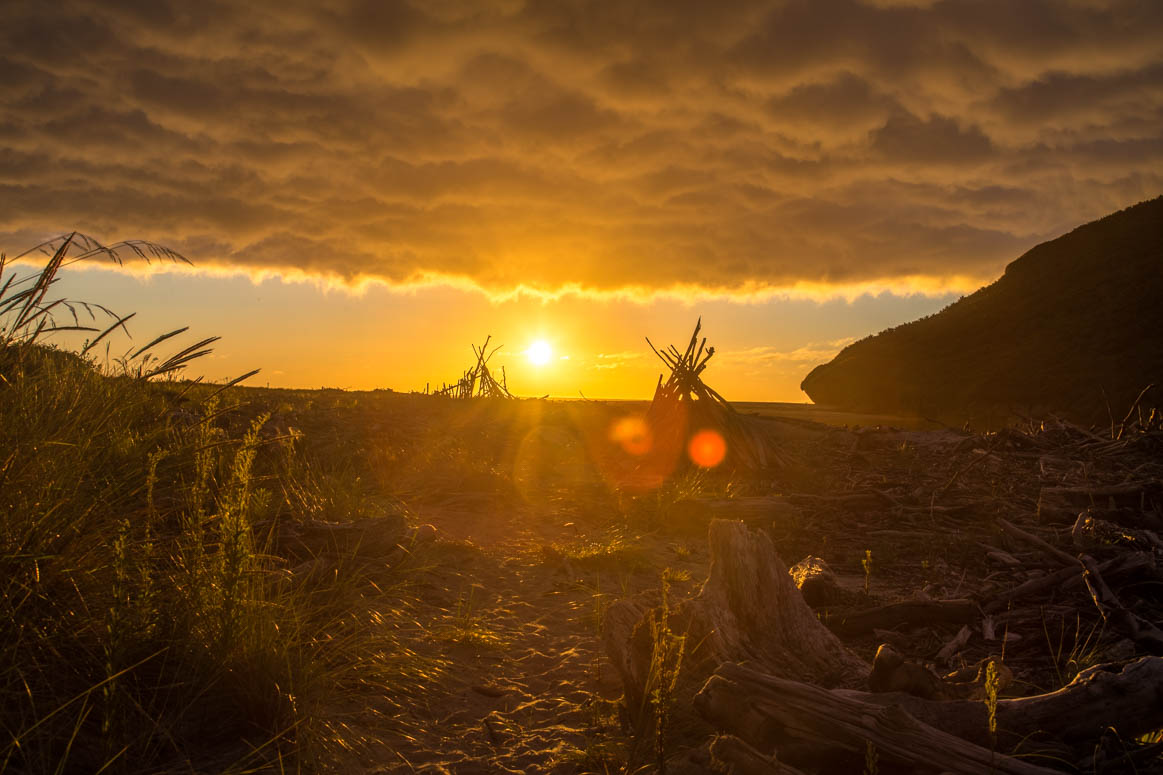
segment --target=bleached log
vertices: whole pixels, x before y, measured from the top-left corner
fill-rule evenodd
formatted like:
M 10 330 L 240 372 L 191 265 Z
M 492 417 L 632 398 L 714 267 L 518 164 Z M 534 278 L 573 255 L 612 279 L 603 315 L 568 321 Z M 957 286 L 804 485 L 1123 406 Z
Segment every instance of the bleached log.
M 746 741 L 758 751 L 772 750 L 797 752 L 796 757 L 830 758 L 845 753 L 854 761 L 862 759 L 870 743 L 883 761 L 965 775 L 1007 774 L 1012 775 L 1048 775 L 1057 772 L 994 752 L 918 721 L 899 705 L 878 705 L 847 694 L 829 691 L 809 684 L 767 675 L 737 664 L 722 664 L 695 698 L 697 710 L 715 726 Z M 788 759 L 792 765 L 803 766 L 813 762 Z
M 837 749 L 859 756 L 869 740 L 880 752 L 904 761 L 959 772 L 987 772 L 969 768 L 978 752 L 958 747 L 950 748 L 968 757 L 958 765 L 956 760 L 908 759 L 913 753 L 923 754 L 929 743 L 947 744 L 951 739 L 984 749 L 993 746 L 1002 754 L 1020 747 L 1023 752 L 1039 750 L 1069 756 L 1092 750 L 1096 741 L 1112 727 L 1123 739 L 1131 739 L 1163 727 L 1163 657 L 1146 657 L 1124 665 L 1101 665 L 1087 669 L 1059 691 L 1030 697 L 999 700 L 996 708 L 997 736 L 993 741 L 988 728 L 988 711 L 984 702 L 965 700 L 930 700 L 899 693 L 878 694 L 842 689 L 827 691 L 794 681 L 772 677 L 734 664 L 723 665 L 698 694 L 695 706 L 717 729 L 739 737 L 758 752 L 780 751 L 780 760 L 805 768 Z M 910 722 L 896 723 L 902 715 L 927 729 L 918 731 Z M 928 728 L 946 736 L 933 735 Z
M 1021 698 L 999 700 L 996 712 L 999 750 L 1009 751 L 1019 744 L 1047 741 L 1080 749 L 1090 747 L 1110 727 L 1127 740 L 1163 727 L 1163 658 L 1151 656 L 1122 665 L 1098 665 L 1081 672 L 1066 686 L 1054 692 Z M 966 700 L 935 701 L 897 693 L 875 694 L 837 689 L 834 693 L 877 705 L 898 705 L 919 721 L 980 745 L 990 744 L 985 703 Z

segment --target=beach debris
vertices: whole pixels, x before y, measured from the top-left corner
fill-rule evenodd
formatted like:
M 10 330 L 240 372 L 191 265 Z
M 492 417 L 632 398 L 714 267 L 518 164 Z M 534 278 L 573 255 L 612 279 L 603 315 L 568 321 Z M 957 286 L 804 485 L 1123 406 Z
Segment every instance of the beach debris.
M 704 382 L 702 375 L 716 351 L 713 346 L 708 347 L 706 336 L 700 340 L 701 316 L 685 350 L 680 352 L 673 344 L 660 350 L 647 337 L 646 341 L 656 355 L 669 369 L 669 377 L 659 376 L 654 396 L 644 419 L 652 434 L 655 455 L 674 457 L 679 467 L 686 461 L 705 468 L 713 468 L 725 463 L 730 467 L 754 470 L 781 467 L 786 461 L 778 447 L 777 438 L 770 423 L 759 417 L 741 414 L 719 393 Z
M 434 395 L 446 396 L 451 398 L 464 399 L 477 397 L 510 399 L 515 398 L 507 388 L 507 379 L 503 365 L 501 368 L 499 381 L 487 365 L 492 356 L 504 345 L 495 346 L 492 350 L 488 350 L 491 334 L 481 346 L 471 345 L 476 359 L 474 365 L 465 371 L 457 381 L 451 384 L 444 383 L 440 389 L 433 391 Z

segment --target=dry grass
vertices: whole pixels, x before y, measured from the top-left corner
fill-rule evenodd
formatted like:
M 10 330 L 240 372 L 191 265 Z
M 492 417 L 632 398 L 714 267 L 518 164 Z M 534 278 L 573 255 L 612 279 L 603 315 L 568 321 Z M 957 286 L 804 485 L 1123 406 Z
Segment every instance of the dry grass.
M 80 244 L 86 254 L 116 258 L 115 250 L 70 237 L 48 245 L 49 259 L 41 271 L 20 275 L 0 260 L 0 611 L 0 772 L 235 771 L 313 769 L 344 760 L 361 742 L 341 710 L 355 695 L 395 696 L 435 667 L 404 644 L 392 622 L 403 619 L 409 602 L 390 573 L 371 577 L 356 565 L 325 574 L 293 573 L 261 527 L 279 518 L 345 510 L 336 495 L 350 490 L 343 467 L 325 471 L 296 449 L 293 435 L 271 432 L 269 412 L 243 407 L 219 386 L 157 382 L 206 352 L 212 337 L 157 358 L 152 353 L 181 330 L 98 364 L 92 354 L 129 319 L 114 314 L 105 328 L 83 325 L 77 316 L 103 308 L 48 298 L 57 271 L 71 260 L 68 250 Z M 43 345 L 52 332 L 79 330 L 96 334 L 78 355 Z M 175 259 L 140 242 L 120 247 Z M 380 711 L 391 716 L 399 711 L 386 701 Z

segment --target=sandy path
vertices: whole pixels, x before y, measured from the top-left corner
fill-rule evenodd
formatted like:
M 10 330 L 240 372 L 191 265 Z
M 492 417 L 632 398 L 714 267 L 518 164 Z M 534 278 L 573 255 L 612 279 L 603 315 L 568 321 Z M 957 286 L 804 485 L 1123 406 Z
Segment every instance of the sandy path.
M 438 680 L 426 689 L 422 702 L 412 706 L 415 739 L 393 739 L 394 762 L 380 762 L 378 772 L 488 773 L 497 772 L 582 772 L 595 768 L 594 742 L 620 734 L 614 723 L 600 711 L 611 706 L 600 699 L 617 697 L 620 687 L 601 657 L 595 600 L 656 583 L 658 573 L 648 567 L 603 580 L 600 569 L 579 569 L 550 547 L 577 544 L 582 532 L 565 516 L 544 511 L 521 510 L 499 515 L 494 509 L 420 510 L 419 520 L 437 527 L 437 564 L 425 573 L 414 591 L 423 602 L 420 616 L 428 617 L 430 640 L 423 646 L 448 663 Z

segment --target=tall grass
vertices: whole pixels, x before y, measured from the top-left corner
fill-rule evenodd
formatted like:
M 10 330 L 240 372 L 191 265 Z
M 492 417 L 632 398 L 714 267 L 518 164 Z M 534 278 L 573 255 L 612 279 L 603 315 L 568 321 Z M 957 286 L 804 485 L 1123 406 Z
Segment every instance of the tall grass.
M 294 505 L 275 493 L 309 492 L 255 471 L 295 455 L 292 440 L 262 434 L 267 415 L 252 417 L 241 432 L 228 430 L 229 395 L 207 386 L 155 381 L 174 374 L 208 348 L 210 338 L 163 358 L 152 353 L 179 330 L 98 368 L 92 350 L 129 319 L 96 307 L 113 322 L 95 327 L 94 306 L 49 299 L 49 290 L 76 245 L 90 255 L 116 258 L 114 250 L 71 235 L 46 244 L 43 270 L 20 277 L 0 258 L 0 770 L 33 773 L 310 769 L 344 755 L 353 745 L 337 697 L 356 688 L 388 693 L 419 658 L 397 647 L 383 622 L 385 612 L 366 605 L 364 580 L 357 571 L 291 574 L 258 528 Z M 44 346 L 46 335 L 79 330 L 95 334 L 78 354 Z M 181 258 L 146 243 L 122 243 L 140 255 Z

